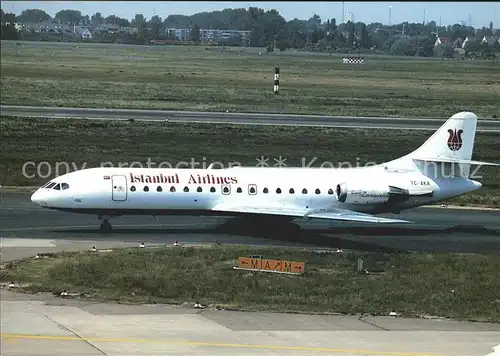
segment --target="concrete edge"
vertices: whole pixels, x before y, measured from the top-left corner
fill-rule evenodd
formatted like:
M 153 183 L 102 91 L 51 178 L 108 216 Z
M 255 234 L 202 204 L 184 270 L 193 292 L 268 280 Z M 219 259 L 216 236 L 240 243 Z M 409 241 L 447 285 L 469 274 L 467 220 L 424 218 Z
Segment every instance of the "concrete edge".
M 443 209 L 466 210 L 489 211 L 500 211 L 500 208 L 496 208 L 485 206 L 477 205 L 463 206 L 453 205 L 449 205 L 444 207 L 439 205 L 429 205 L 423 206 L 418 208 L 438 208 Z M 35 186 L 0 186 L 0 193 L 32 193 L 36 191 L 39 187 Z
M 33 192 L 35 191 L 40 187 L 36 186 L 0 186 L 0 192 L 5 193 L 14 193 L 29 192 Z
M 453 205 L 449 205 L 444 207 L 439 205 L 429 205 L 425 206 L 418 207 L 420 208 L 437 208 L 444 209 L 463 210 L 467 210 L 488 211 L 500 211 L 500 208 L 496 208 L 485 206 L 475 205 L 465 206 Z

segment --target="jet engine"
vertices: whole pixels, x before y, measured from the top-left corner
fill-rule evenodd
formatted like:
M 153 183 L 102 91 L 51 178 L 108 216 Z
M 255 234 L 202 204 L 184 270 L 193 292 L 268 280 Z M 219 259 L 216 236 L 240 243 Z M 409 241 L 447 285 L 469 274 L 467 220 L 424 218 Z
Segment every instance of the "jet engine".
M 336 190 L 336 195 L 339 202 L 349 204 L 375 204 L 401 202 L 409 199 L 409 194 L 408 190 L 395 187 L 383 184 L 357 183 L 348 183 L 344 182 L 337 185 Z

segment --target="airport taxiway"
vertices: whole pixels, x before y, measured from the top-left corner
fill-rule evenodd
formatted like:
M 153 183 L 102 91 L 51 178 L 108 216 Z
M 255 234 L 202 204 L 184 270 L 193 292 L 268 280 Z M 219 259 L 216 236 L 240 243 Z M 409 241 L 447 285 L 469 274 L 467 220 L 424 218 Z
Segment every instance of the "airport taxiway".
M 410 225 L 382 225 L 320 221 L 300 223 L 304 230 L 299 236 L 254 235 L 250 236 L 243 231 L 229 232 L 215 229 L 227 219 L 217 217 L 161 216 L 156 220 L 150 216 L 129 216 L 116 218 L 111 220 L 114 230 L 110 233 L 100 233 L 99 228 L 99 221 L 96 216 L 67 213 L 44 209 L 30 202 L 30 193 L 0 193 L 1 234 L 4 259 L 8 250 L 16 257 L 30 256 L 40 252 L 57 251 L 63 249 L 74 249 L 89 248 L 96 244 L 100 247 L 121 246 L 135 246 L 142 242 L 148 245 L 172 244 L 176 241 L 186 244 L 206 244 L 217 243 L 228 244 L 310 246 L 375 250 L 379 248 L 420 251 L 487 253 L 500 250 L 500 210 L 461 210 L 442 208 L 421 208 L 403 212 L 396 217 L 415 222 Z
M 2 355 L 89 355 L 254 355 L 264 353 L 268 355 L 301 355 L 324 354 L 328 355 L 429 356 L 468 356 L 487 355 L 500 341 L 500 324 L 463 322 L 440 319 L 409 319 L 386 316 L 376 317 L 364 316 L 315 315 L 196 309 L 191 305 L 177 306 L 153 305 L 125 305 L 66 299 L 49 295 L 21 295 L 5 288 L 1 292 L 1 341 Z M 143 240 L 147 246 L 172 243 L 176 240 L 189 244 L 216 243 L 298 245 L 294 242 L 216 232 L 213 228 L 220 222 L 213 218 L 181 217 L 160 217 L 158 222 L 151 217 L 137 217 L 117 218 L 114 222 L 115 231 L 109 234 L 99 233 L 97 217 L 46 210 L 30 203 L 29 194 L 1 193 L 2 261 L 32 256 L 38 253 L 65 250 L 85 250 L 96 244 L 99 249 L 137 246 Z M 500 251 L 500 213 L 496 211 L 475 211 L 432 208 L 421 208 L 403 214 L 405 219 L 416 221 L 415 227 L 369 227 L 362 224 L 357 227 L 334 224 L 331 228 L 323 223 L 303 224 L 308 234 L 319 245 L 349 243 L 373 243 L 405 249 L 480 252 Z
M 357 356 L 366 355 L 375 356 L 476 356 L 488 354 L 499 342 L 500 324 L 462 322 L 447 320 L 408 319 L 393 317 L 372 317 L 328 315 L 313 315 L 213 310 L 202 310 L 184 306 L 106 304 L 86 301 L 67 300 L 52 296 L 29 296 L 1 290 L 2 308 L 1 328 L 2 355 L 9 356 L 73 355 L 77 356 L 178 355 L 309 355 L 315 354 Z
M 418 119 L 414 118 L 368 117 L 337 116 L 301 115 L 254 113 L 234 113 L 181 111 L 125 109 L 81 108 L 18 106 L 0 105 L 1 116 L 28 117 L 88 119 L 113 120 L 166 121 L 173 122 L 215 124 L 213 123 L 256 125 L 276 125 L 311 126 L 354 128 L 403 129 L 436 131 L 448 118 L 437 119 L 433 118 Z M 477 125 L 477 132 L 500 132 L 500 120 L 489 119 L 485 120 L 479 119 Z

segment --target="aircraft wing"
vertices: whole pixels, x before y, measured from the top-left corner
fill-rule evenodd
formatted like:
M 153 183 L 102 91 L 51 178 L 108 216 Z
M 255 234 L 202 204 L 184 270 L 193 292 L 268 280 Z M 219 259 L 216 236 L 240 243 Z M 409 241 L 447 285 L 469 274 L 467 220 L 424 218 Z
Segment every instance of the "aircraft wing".
M 336 208 L 327 210 L 326 209 L 318 210 L 295 208 L 289 208 L 277 206 L 276 207 L 268 206 L 240 206 L 232 204 L 222 203 L 212 208 L 213 211 L 233 213 L 286 216 L 301 218 L 309 218 L 334 220 L 362 222 L 379 223 L 410 223 L 409 221 L 403 220 L 378 217 L 369 214 L 361 213 L 349 210 Z
M 445 158 L 437 157 L 423 158 L 417 157 L 412 159 L 416 160 L 428 162 L 436 162 L 449 163 L 462 164 L 477 165 L 496 166 L 500 166 L 500 163 L 484 162 L 485 161 L 466 160 L 459 159 Z

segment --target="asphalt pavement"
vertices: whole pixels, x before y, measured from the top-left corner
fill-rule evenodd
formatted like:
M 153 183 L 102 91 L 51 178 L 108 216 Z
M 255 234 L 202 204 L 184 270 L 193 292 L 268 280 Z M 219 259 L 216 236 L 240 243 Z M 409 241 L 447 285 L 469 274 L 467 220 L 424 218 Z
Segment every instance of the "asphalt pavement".
M 110 120 L 163 121 L 173 122 L 215 124 L 213 123 L 256 125 L 280 125 L 303 126 L 338 127 L 349 128 L 426 130 L 435 131 L 449 118 L 407 118 L 373 117 L 335 116 L 303 115 L 277 114 L 259 113 L 207 112 L 154 110 L 126 109 L 78 108 L 13 106 L 1 105 L 0 110 L 2 116 L 30 117 L 87 119 Z M 484 120 L 478 119 L 477 132 L 500 132 L 500 120 Z
M 5 238 L 50 240 L 54 248 L 58 243 L 67 248 L 73 243 L 84 244 L 88 247 L 95 243 L 101 244 L 106 241 L 118 241 L 132 245 L 138 245 L 141 241 L 150 244 L 169 244 L 178 241 L 191 244 L 209 244 L 213 243 L 259 245 L 292 246 L 303 246 L 371 250 L 389 250 L 488 253 L 492 251 L 500 251 L 500 210 L 473 210 L 424 207 L 403 212 L 398 215 L 384 215 L 412 221 L 412 225 L 383 225 L 322 221 L 299 222 L 303 231 L 296 235 L 286 234 L 274 234 L 258 235 L 236 230 L 227 231 L 219 229 L 228 219 L 219 217 L 159 216 L 156 221 L 152 216 L 127 216 L 110 219 L 114 230 L 110 233 L 103 233 L 99 231 L 100 222 L 96 216 L 62 212 L 44 209 L 30 202 L 30 193 L 0 193 L 1 236 Z

